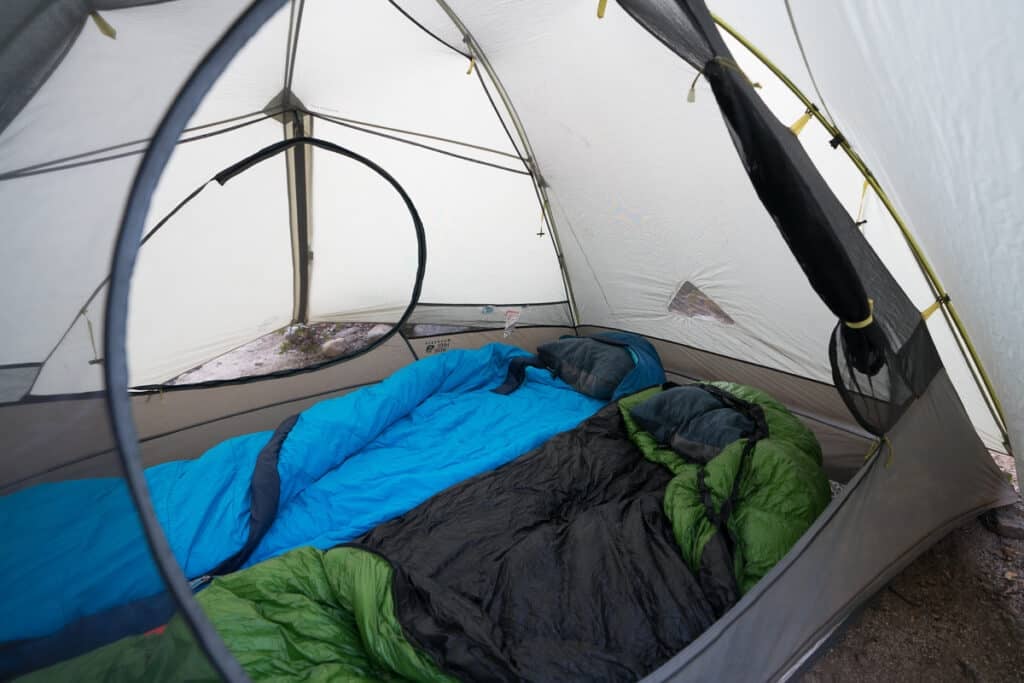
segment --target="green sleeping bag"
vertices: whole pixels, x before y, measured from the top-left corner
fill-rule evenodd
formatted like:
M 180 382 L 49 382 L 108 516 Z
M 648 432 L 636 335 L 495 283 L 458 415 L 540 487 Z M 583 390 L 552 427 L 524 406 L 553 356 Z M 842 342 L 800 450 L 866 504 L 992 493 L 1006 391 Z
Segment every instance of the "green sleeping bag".
M 410 646 L 396 617 L 391 589 L 392 567 L 377 555 L 347 546 L 324 552 L 304 547 L 236 573 L 220 577 L 195 597 L 251 680 L 356 681 L 450 681 L 427 656 Z M 87 654 L 26 676 L 18 681 L 219 681 L 181 617 L 174 617 L 163 632 L 126 638 Z
M 737 594 L 720 606 L 722 613 L 776 565 L 826 507 L 831 497 L 829 483 L 823 471 L 821 449 L 812 432 L 781 404 L 759 389 L 725 382 L 713 382 L 710 386 L 760 409 L 768 432 L 754 443 L 743 466 L 740 481 L 736 483 L 748 438 L 738 438 L 720 448 L 716 455 L 703 462 L 664 445 L 650 432 L 643 429 L 633 415 L 640 405 L 664 391 L 656 387 L 620 400 L 619 405 L 632 439 L 648 459 L 666 466 L 675 475 L 666 489 L 663 505 L 686 563 L 704 583 L 723 561 L 730 564 Z M 728 497 L 734 496 L 725 525 L 726 539 L 722 537 L 708 510 L 708 503 L 718 517 Z M 695 432 L 696 416 L 674 414 L 670 419 L 688 421 L 690 436 Z M 692 444 L 692 440 L 680 439 L 677 432 L 674 443 Z M 703 495 L 700 484 L 701 470 L 707 495 Z M 699 448 L 689 453 L 707 453 Z M 668 432 L 679 426 L 671 423 Z

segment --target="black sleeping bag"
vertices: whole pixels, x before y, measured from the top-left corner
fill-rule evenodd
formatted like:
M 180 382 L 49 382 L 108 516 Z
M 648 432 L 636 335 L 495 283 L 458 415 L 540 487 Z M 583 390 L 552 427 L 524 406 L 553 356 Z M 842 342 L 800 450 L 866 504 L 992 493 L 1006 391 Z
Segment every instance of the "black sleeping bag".
M 637 680 L 684 648 L 714 621 L 711 609 L 682 557 L 661 504 L 671 471 L 645 459 L 628 437 L 618 405 L 612 404 L 573 430 L 556 436 L 518 460 L 442 492 L 405 515 L 372 530 L 353 544 L 381 555 L 395 568 L 392 588 L 397 616 L 409 641 L 426 652 L 447 672 L 465 680 Z

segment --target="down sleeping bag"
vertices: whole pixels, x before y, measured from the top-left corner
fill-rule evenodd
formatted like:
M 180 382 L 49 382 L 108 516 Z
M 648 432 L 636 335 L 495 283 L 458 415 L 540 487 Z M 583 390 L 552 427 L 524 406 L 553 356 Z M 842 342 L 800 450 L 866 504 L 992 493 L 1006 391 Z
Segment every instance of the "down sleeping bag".
M 830 502 L 830 487 L 821 465 L 821 449 L 812 432 L 787 409 L 762 390 L 723 381 L 706 384 L 648 390 L 619 402 L 630 434 L 647 459 L 661 464 L 674 474 L 665 491 L 664 507 L 684 559 L 695 573 L 719 616 L 730 607 L 781 559 Z
M 464 479 L 500 466 L 593 414 L 606 402 L 578 392 L 543 368 L 523 367 L 525 382 L 514 392 L 503 394 L 492 391 L 505 380 L 513 360 L 531 357 L 518 348 L 494 343 L 479 350 L 447 352 L 410 364 L 379 384 L 317 404 L 285 422 L 276 432 L 262 432 L 229 439 L 195 460 L 168 463 L 147 469 L 146 476 L 154 508 L 177 558 L 189 578 L 238 569 L 306 544 L 323 549 L 348 541 Z M 126 529 L 123 538 L 97 505 L 106 498 L 127 495 L 120 480 L 92 479 L 40 485 L 0 499 L 0 524 L 7 532 L 0 567 L 5 586 L 0 610 L 6 617 L 0 625 L 0 674 L 32 667 L 30 662 L 18 661 L 24 640 L 49 635 L 74 620 L 140 599 L 159 592 L 162 586 L 136 528 Z M 621 382 L 648 386 L 665 380 L 658 359 L 645 341 L 633 338 L 642 349 Z M 125 633 L 138 632 L 151 625 L 128 624 Z M 93 539 L 87 553 L 78 551 L 83 538 Z M 87 584 L 71 578 L 91 574 L 97 579 Z
M 556 436 L 520 459 L 456 485 L 347 545 L 326 551 L 300 549 L 215 581 L 197 599 L 253 680 L 293 678 L 324 680 L 636 680 L 653 670 L 701 634 L 717 617 L 715 575 L 707 586 L 698 565 L 702 563 L 714 574 L 736 572 L 741 581 L 767 570 L 759 563 L 779 559 L 811 520 L 807 514 L 821 505 L 818 476 L 812 473 L 816 450 L 795 418 L 760 392 L 731 384 L 675 392 L 654 388 L 607 407 L 572 430 Z M 175 619 L 163 634 L 131 638 L 39 673 L 38 681 L 133 680 L 142 673 L 150 680 L 212 680 L 200 655 L 189 644 L 184 624 Z M 708 551 L 707 513 L 693 502 L 698 467 L 706 467 L 707 489 L 717 516 L 731 495 L 735 503 L 728 522 L 745 550 L 742 562 Z M 682 448 L 686 456 L 659 445 L 652 432 Z M 742 469 L 734 497 L 732 475 Z M 637 427 L 637 414 L 653 432 Z
M 647 460 L 631 442 L 618 405 L 609 405 L 575 429 L 556 436 L 519 459 L 446 490 L 402 516 L 380 526 L 349 545 L 323 552 L 304 548 L 214 581 L 196 598 L 253 680 L 492 680 L 496 681 L 637 680 L 691 642 L 715 620 L 711 609 L 674 543 L 672 527 L 661 508 L 671 471 Z M 130 681 L 143 672 L 151 681 L 212 680 L 199 655 L 189 647 L 183 624 L 176 618 L 162 635 L 134 637 L 38 673 L 31 681 Z

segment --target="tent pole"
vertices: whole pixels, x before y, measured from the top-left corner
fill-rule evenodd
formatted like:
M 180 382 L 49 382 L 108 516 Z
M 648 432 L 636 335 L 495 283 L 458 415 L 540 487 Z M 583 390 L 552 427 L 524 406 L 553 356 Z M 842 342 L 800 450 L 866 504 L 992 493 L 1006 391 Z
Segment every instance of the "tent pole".
M 485 55 L 473 36 L 445 0 L 437 0 L 438 4 L 461 33 L 472 57 L 485 71 L 503 103 L 526 154 L 525 162 L 530 172 L 541 206 L 544 218 L 547 223 L 561 273 L 574 329 L 580 325 L 578 310 L 547 192 L 547 185 L 540 171 L 533 151 L 521 121 L 507 93 Z
M 313 254 L 310 245 L 312 216 L 311 205 L 311 157 L 312 149 L 300 144 L 286 151 L 286 176 L 288 191 L 292 244 L 293 278 L 293 306 L 292 323 L 307 324 L 309 316 L 310 269 Z M 311 136 L 313 120 L 311 116 L 296 109 L 284 114 L 285 139 Z
M 923 251 L 899 213 L 866 164 L 838 128 L 822 115 L 818 108 L 786 74 L 744 36 L 719 16 L 712 14 L 715 23 L 740 43 L 781 81 L 805 106 L 807 110 L 833 137 L 878 196 L 898 227 L 905 241 L 941 308 L 972 374 L 1001 432 L 1005 447 L 1012 453 L 1004 411 L 990 378 L 953 303 Z

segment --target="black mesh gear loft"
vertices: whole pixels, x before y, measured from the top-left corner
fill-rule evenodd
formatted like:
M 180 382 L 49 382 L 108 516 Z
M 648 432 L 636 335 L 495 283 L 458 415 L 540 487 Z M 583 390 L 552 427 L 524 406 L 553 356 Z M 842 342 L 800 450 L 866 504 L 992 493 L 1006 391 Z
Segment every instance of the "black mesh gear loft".
M 913 398 L 921 394 L 942 365 L 920 314 L 875 253 L 808 156 L 793 132 L 773 115 L 736 64 L 702 0 L 618 0 L 627 13 L 695 69 L 710 85 L 740 158 L 756 192 L 818 295 L 840 321 L 829 346 L 834 382 L 854 416 L 866 430 L 881 436 L 894 424 Z

